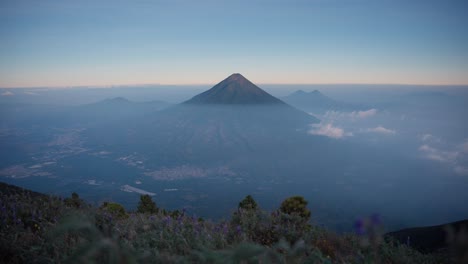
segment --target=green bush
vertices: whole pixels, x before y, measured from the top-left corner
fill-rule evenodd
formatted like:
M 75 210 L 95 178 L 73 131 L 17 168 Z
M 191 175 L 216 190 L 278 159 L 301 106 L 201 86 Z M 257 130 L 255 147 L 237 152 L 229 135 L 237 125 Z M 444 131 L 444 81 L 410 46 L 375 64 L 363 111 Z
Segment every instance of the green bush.
M 128 216 L 128 215 L 125 210 L 125 208 L 121 205 L 117 203 L 105 202 L 101 205 L 100 209 L 111 214 L 111 215 L 121 219 L 122 218 L 127 218 Z
M 311 212 L 306 208 L 308 203 L 302 196 L 294 196 L 288 198 L 283 201 L 280 207 L 280 211 L 285 214 L 291 215 L 295 215 L 300 216 L 305 222 L 309 221 L 311 214 Z
M 71 198 L 65 198 L 64 201 L 65 205 L 69 207 L 79 208 L 83 207 L 86 203 L 85 204 L 84 200 L 80 199 L 79 195 L 75 192 L 73 192 L 71 196 Z
M 248 195 L 239 203 L 238 208 L 246 210 L 256 210 L 257 208 L 258 207 L 256 202 L 251 195 Z
M 140 199 L 137 209 L 137 212 L 140 213 L 156 214 L 160 211 L 159 210 L 156 205 L 156 203 L 152 200 L 151 196 L 147 195 L 142 195 L 141 194 Z

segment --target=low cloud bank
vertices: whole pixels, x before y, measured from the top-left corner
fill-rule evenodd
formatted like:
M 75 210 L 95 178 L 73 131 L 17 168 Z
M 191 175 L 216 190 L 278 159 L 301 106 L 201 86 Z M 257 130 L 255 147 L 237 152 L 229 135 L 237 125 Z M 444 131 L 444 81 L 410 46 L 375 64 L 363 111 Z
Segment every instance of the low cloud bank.
M 318 124 L 313 124 L 312 123 L 311 128 L 308 132 L 309 134 L 316 135 L 324 136 L 332 138 L 339 139 L 348 136 L 352 136 L 352 133 L 347 132 L 342 128 L 333 126 L 333 124 L 331 123 L 320 123 Z
M 386 128 L 382 126 L 376 126 L 378 127 L 366 129 L 366 132 L 371 133 L 375 133 L 387 135 L 395 135 L 396 133 L 396 131 L 391 129 Z
M 438 162 L 446 164 L 452 167 L 454 172 L 460 175 L 468 176 L 468 139 L 466 139 L 461 143 L 451 148 L 443 148 L 439 146 L 442 141 L 438 138 L 430 134 L 425 134 L 420 136 L 420 140 L 424 143 L 419 147 L 419 150 L 422 154 L 424 158 Z M 436 146 L 437 142 L 439 144 Z
M 374 108 L 371 109 L 363 111 L 342 112 L 336 111 L 327 111 L 324 116 L 325 119 L 332 120 L 348 119 L 354 121 L 362 119 L 365 119 L 376 115 L 378 111 Z

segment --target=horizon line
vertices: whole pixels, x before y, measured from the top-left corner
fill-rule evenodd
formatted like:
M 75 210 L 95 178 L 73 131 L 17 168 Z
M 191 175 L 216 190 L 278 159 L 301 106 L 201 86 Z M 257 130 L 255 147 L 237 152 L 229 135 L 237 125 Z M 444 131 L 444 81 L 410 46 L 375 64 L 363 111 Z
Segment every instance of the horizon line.
M 220 82 L 214 83 L 192 83 L 188 84 L 180 83 L 152 83 L 130 84 L 117 84 L 95 85 L 91 84 L 87 85 L 58 85 L 44 86 L 46 85 L 38 86 L 9 86 L 11 87 L 4 86 L 0 86 L 0 89 L 62 89 L 85 88 L 98 88 L 105 89 L 112 88 L 127 87 L 131 86 L 134 87 L 157 86 L 213 86 Z M 426 86 L 424 87 L 432 86 L 455 87 L 468 86 L 468 83 L 464 84 L 435 84 L 413 83 L 253 83 L 258 86 L 263 85 L 294 85 L 298 86 L 313 85 L 313 86 L 320 85 L 359 85 L 368 86 L 372 85 L 385 86 Z

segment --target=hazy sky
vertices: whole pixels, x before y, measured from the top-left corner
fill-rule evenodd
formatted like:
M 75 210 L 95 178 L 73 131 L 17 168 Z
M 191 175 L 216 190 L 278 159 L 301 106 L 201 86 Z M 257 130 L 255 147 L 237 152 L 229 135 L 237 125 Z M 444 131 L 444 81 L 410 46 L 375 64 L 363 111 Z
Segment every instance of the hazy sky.
M 159 83 L 164 84 L 198 84 L 215 83 L 234 72 L 240 72 L 256 83 L 394 83 L 417 84 L 468 84 L 468 1 L 436 0 L 363 0 L 254 1 L 185 1 L 169 0 L 161 1 L 35 0 L 0 0 L 0 87 L 41 86 L 105 85 Z

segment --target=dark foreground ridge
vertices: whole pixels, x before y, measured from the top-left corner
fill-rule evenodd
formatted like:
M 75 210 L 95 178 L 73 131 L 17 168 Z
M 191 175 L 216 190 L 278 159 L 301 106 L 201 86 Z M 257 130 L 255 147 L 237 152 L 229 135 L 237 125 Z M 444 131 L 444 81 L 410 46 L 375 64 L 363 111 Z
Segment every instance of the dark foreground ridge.
M 456 238 L 456 234 L 459 234 L 468 231 L 468 219 L 456 222 L 433 226 L 410 228 L 388 233 L 386 236 L 394 238 L 401 243 L 405 243 L 422 252 L 433 252 L 448 248 L 450 243 Z M 468 241 L 468 237 L 464 238 Z
M 210 89 L 200 94 L 185 102 L 185 104 L 246 104 L 250 105 L 255 104 L 285 104 L 284 102 L 266 92 L 251 82 L 239 73 L 234 73 Z
M 307 202 L 303 197 L 295 196 L 285 199 L 277 209 L 272 212 L 262 211 L 254 198 L 249 195 L 239 203 L 238 207 L 227 221 L 215 222 L 190 215 L 184 210 L 168 211 L 158 207 L 149 195 L 141 196 L 137 211 L 126 211 L 124 207 L 114 202 L 105 202 L 99 207 L 90 206 L 75 193 L 65 199 L 41 194 L 6 184 L 0 183 L 0 263 L 61 263 L 65 262 L 82 263 L 429 263 L 467 263 L 467 241 L 460 239 L 446 250 L 429 253 L 421 253 L 404 244 L 384 239 L 379 221 L 369 220 L 359 227 L 358 234 L 339 235 L 311 223 L 314 214 L 307 207 Z

